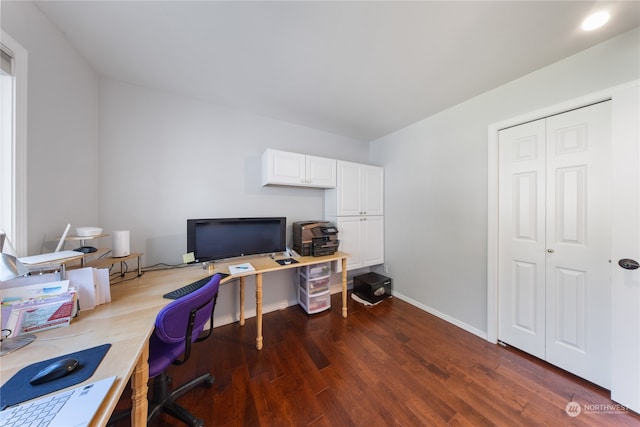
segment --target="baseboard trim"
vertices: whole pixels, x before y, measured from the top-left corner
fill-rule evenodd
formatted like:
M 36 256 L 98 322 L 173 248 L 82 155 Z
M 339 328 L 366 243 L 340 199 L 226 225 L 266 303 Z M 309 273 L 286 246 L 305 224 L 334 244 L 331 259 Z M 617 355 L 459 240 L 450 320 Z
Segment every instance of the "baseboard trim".
M 461 321 L 460 320 L 443 313 L 433 308 L 423 304 L 415 300 L 395 291 L 392 291 L 392 295 L 439 318 L 483 339 L 488 341 L 488 337 L 486 332 L 478 329 Z

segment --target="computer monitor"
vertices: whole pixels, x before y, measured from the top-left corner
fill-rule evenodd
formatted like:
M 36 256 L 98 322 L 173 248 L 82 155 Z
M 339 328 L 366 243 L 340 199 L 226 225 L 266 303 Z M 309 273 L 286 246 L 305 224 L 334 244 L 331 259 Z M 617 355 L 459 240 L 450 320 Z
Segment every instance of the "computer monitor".
M 286 247 L 286 217 L 257 217 L 253 218 L 225 218 L 187 219 L 187 252 L 193 252 L 196 261 L 210 261 L 256 254 L 264 254 L 284 251 Z

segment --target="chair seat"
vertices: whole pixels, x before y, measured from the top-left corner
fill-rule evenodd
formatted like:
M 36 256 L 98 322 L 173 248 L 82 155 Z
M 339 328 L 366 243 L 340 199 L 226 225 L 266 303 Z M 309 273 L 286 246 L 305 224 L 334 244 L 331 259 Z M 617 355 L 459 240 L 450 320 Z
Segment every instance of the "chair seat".
M 154 378 L 160 374 L 178 358 L 183 353 L 183 346 L 177 346 L 173 344 L 168 344 L 161 341 L 155 334 L 150 337 L 149 346 L 149 378 Z

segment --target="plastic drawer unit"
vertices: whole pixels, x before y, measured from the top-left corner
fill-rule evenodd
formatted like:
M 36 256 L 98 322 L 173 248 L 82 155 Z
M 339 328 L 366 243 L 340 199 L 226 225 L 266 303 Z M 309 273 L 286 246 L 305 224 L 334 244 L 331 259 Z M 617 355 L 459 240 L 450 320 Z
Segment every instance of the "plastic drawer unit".
M 298 277 L 299 281 L 298 294 L 298 299 L 299 303 L 308 314 L 314 314 L 329 309 L 331 302 L 330 285 L 331 267 L 329 262 L 300 267 Z

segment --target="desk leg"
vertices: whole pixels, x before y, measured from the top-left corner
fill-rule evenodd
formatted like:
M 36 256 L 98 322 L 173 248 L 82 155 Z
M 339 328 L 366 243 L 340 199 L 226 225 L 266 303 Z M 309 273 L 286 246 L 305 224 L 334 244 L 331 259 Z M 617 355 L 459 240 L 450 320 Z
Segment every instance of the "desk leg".
M 244 277 L 240 277 L 240 296 L 239 294 L 240 301 L 240 315 L 239 322 L 240 326 L 244 326 L 245 322 L 244 312 L 245 300 L 245 277 L 243 276 Z
M 342 273 L 341 277 L 342 281 L 342 314 L 343 318 L 347 318 L 347 259 L 343 257 L 342 262 Z
M 256 275 L 256 309 L 257 331 L 256 346 L 257 350 L 261 350 L 263 346 L 262 325 L 262 294 L 263 276 L 261 272 Z
M 147 394 L 148 390 L 149 368 L 148 362 L 149 352 L 149 345 L 147 341 L 134 369 L 131 379 L 132 397 L 131 395 L 132 402 L 131 423 L 132 427 L 141 426 L 146 426 L 147 421 L 148 405 Z

